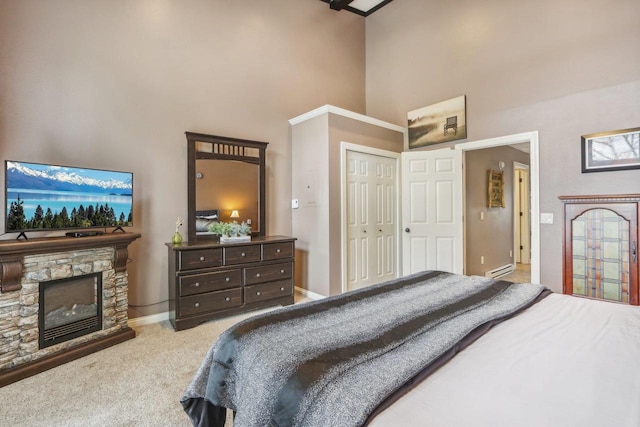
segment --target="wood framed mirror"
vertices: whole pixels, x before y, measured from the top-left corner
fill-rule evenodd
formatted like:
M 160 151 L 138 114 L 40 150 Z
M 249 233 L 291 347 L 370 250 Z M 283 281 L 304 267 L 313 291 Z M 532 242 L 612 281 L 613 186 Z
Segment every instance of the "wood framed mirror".
M 252 236 L 264 236 L 266 227 L 265 212 L 266 150 L 268 143 L 262 142 L 189 132 L 186 132 L 188 148 L 188 217 L 187 221 L 188 233 L 188 241 L 193 242 L 219 238 L 206 229 L 212 222 L 219 221 L 227 222 L 234 220 L 239 223 L 245 221 L 251 224 Z

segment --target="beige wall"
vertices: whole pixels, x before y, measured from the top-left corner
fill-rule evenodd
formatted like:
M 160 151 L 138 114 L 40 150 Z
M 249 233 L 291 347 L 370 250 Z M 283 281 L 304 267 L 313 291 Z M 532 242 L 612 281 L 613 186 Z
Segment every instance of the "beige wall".
M 321 115 L 291 126 L 292 152 L 292 199 L 297 199 L 300 207 L 292 210 L 292 235 L 298 239 L 296 243 L 296 286 L 323 295 L 329 295 L 330 268 L 328 266 L 330 256 L 329 251 L 330 236 L 328 232 L 329 216 L 329 147 L 327 142 L 329 138 L 329 121 L 328 114 Z
M 538 130 L 540 146 L 540 211 L 554 213 L 554 225 L 541 225 L 541 281 L 557 291 L 561 291 L 562 273 L 562 207 L 557 197 L 561 195 L 638 192 L 639 170 L 582 174 L 580 166 L 580 135 L 640 126 L 640 3 L 636 0 L 544 0 L 532 2 L 503 0 L 440 2 L 417 0 L 403 0 L 390 3 L 366 19 L 367 59 L 367 114 L 397 124 L 406 124 L 408 111 L 464 94 L 467 98 L 468 141 Z
M 514 207 L 513 194 L 514 190 L 513 165 L 514 161 L 525 165 L 529 163 L 529 154 L 509 146 L 467 151 L 464 153 L 465 161 L 465 275 L 483 275 L 488 271 L 505 265 L 514 263 L 514 259 L 510 254 L 514 247 Z M 505 165 L 503 170 L 505 207 L 487 207 L 488 185 L 488 170 L 492 169 L 498 171 L 498 161 L 503 161 Z M 480 257 L 484 257 L 484 265 L 480 261 Z M 481 212 L 485 218 L 481 220 Z
M 299 200 L 299 208 L 293 211 L 293 235 L 298 238 L 297 247 L 297 285 L 320 295 L 333 295 L 341 293 L 342 273 L 341 208 L 342 203 L 341 186 L 341 143 L 346 142 L 397 153 L 401 151 L 404 137 L 402 132 L 375 125 L 333 113 L 325 113 L 292 126 L 293 160 L 292 164 L 293 184 L 292 198 Z
M 130 304 L 150 304 L 167 299 L 167 265 L 165 244 L 173 234 L 176 217 L 187 215 L 186 148 L 185 130 L 269 142 L 267 153 L 267 232 L 271 234 L 291 234 L 291 158 L 288 119 L 328 102 L 363 114 L 365 109 L 364 86 L 364 20 L 354 14 L 333 12 L 321 1 L 267 2 L 263 0 L 224 1 L 220 0 L 0 0 L 0 158 L 119 170 L 134 171 L 134 229 L 144 236 L 130 247 Z
M 555 224 L 541 226 L 542 281 L 558 291 L 561 280 L 561 207 L 557 195 L 637 192 L 640 170 L 581 174 L 579 152 L 580 134 L 640 126 L 640 4 L 635 0 L 546 0 L 531 2 L 501 0 L 442 2 L 403 0 L 390 3 L 366 19 L 360 17 L 348 12 L 333 12 L 321 1 L 266 2 L 261 0 L 228 1 L 214 0 L 97 0 L 82 2 L 70 0 L 0 0 L 0 158 L 134 171 L 134 230 L 144 235 L 130 250 L 130 303 L 140 305 L 167 299 L 165 242 L 171 238 L 176 216 L 186 217 L 186 130 L 267 141 L 267 196 L 268 234 L 291 234 L 291 147 L 288 119 L 327 103 L 404 126 L 408 111 L 463 94 L 467 95 L 468 141 L 536 130 L 540 132 L 540 211 L 555 213 Z

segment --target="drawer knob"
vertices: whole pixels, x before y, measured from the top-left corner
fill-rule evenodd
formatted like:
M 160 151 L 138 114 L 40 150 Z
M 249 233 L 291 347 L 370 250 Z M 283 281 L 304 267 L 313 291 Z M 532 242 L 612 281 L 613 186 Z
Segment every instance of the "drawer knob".
M 284 291 L 286 289 L 284 287 L 280 287 L 280 291 Z
M 256 273 L 256 277 L 260 277 L 260 273 Z
M 259 296 L 261 295 L 261 292 L 257 291 L 259 292 L 256 292 L 256 295 Z
M 201 261 L 205 261 L 205 257 L 203 256 L 202 256 L 198 259 Z
M 232 299 L 230 297 L 226 297 L 225 300 L 226 301 L 228 302 Z
M 285 272 L 284 268 L 283 270 L 282 268 L 280 271 L 281 274 L 284 274 Z
M 194 285 L 196 288 L 200 286 L 199 282 L 195 282 L 197 283 L 194 283 Z
M 229 282 L 230 280 L 229 276 L 228 278 L 227 276 L 225 279 L 226 282 Z
M 200 303 L 196 302 L 194 305 L 194 307 L 198 308 L 200 305 Z
M 281 251 L 281 249 L 277 249 L 276 252 L 276 253 L 280 253 Z
M 242 255 L 240 256 L 245 257 L 245 253 L 244 252 L 240 254 Z

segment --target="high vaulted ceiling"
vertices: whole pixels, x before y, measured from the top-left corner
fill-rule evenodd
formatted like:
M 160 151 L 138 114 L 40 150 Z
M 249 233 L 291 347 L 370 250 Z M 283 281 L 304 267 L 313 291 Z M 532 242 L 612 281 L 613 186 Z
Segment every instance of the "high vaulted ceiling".
M 365 17 L 371 14 L 385 5 L 391 2 L 393 0 L 321 0 L 324 2 L 329 4 L 330 8 L 336 10 L 336 11 L 345 10 L 352 12 Z

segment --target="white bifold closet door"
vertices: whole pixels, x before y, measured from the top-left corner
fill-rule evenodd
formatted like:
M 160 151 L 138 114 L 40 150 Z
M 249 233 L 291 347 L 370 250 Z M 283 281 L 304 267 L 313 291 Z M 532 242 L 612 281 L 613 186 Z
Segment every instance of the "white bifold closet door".
M 347 212 L 347 290 L 352 290 L 383 282 L 397 277 L 397 261 L 396 257 L 397 235 L 396 202 L 397 198 L 396 159 L 354 151 L 347 151 L 347 184 L 346 188 Z

